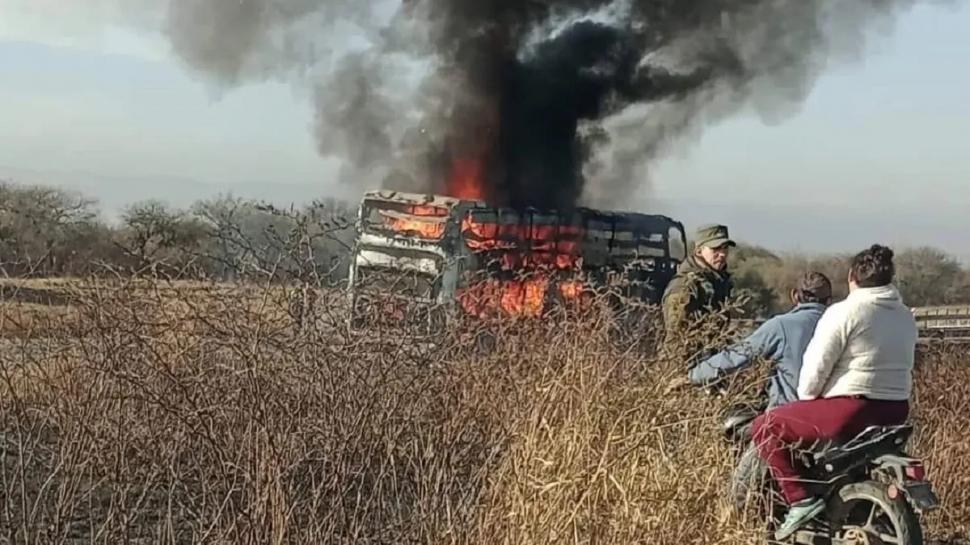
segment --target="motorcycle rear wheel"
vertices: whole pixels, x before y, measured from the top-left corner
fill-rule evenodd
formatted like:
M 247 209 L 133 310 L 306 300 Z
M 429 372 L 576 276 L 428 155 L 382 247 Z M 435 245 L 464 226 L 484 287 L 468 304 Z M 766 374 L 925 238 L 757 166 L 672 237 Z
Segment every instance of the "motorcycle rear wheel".
M 848 545 L 923 545 L 922 529 L 918 518 L 901 493 L 894 498 L 890 496 L 888 485 L 873 481 L 865 481 L 850 484 L 841 488 L 830 504 L 829 511 L 830 530 L 833 543 L 842 543 Z
M 766 498 L 766 494 L 771 492 L 767 464 L 762 460 L 754 443 L 749 441 L 739 460 L 731 477 L 728 494 L 738 512 L 743 510 L 754 502 L 763 503 Z

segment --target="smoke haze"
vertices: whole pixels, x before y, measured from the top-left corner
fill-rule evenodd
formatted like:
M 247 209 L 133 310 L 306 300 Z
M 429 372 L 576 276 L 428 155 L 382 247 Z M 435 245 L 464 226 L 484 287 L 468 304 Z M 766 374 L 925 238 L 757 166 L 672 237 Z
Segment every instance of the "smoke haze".
M 649 185 L 651 163 L 713 122 L 749 106 L 771 122 L 796 111 L 825 67 L 840 57 L 860 55 L 872 30 L 885 28 L 911 0 L 174 0 L 167 7 L 167 28 L 175 52 L 190 68 L 227 87 L 251 80 L 284 79 L 309 90 L 316 109 L 314 128 L 320 153 L 343 160 L 342 181 L 367 187 L 381 185 L 402 190 L 444 192 L 459 163 L 478 162 L 486 198 L 512 206 L 569 207 L 579 203 L 621 208 L 630 193 Z

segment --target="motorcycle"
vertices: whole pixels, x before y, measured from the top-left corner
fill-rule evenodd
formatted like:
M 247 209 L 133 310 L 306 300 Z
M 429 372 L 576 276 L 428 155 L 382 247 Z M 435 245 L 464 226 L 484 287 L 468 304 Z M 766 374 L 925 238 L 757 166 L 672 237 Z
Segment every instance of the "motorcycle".
M 923 537 L 919 516 L 938 507 L 939 502 L 926 476 L 923 462 L 906 454 L 904 449 L 913 432 L 912 425 L 869 427 L 847 442 L 828 442 L 795 454 L 796 462 L 812 494 L 824 498 L 827 503 L 826 509 L 791 538 L 790 543 L 810 545 L 820 544 L 841 545 L 922 545 Z M 739 507 L 754 493 L 764 497 L 777 497 L 777 490 L 751 439 L 752 422 L 764 408 L 744 405 L 732 407 L 724 417 L 722 430 L 727 440 L 744 449 L 731 484 L 730 494 Z M 784 512 L 781 502 L 772 501 L 771 518 L 773 526 L 780 523 Z

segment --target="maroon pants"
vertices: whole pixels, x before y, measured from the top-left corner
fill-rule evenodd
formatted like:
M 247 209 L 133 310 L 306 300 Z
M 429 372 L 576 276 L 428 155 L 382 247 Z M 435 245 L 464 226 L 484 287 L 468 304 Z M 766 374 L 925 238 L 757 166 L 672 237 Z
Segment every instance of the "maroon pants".
M 786 501 L 790 504 L 806 499 L 809 495 L 794 466 L 790 449 L 796 442 L 806 447 L 819 440 L 849 440 L 869 426 L 890 426 L 904 424 L 909 414 L 908 401 L 883 401 L 854 397 L 835 397 L 822 399 L 795 402 L 775 408 L 759 416 L 753 423 L 753 437 L 761 456 L 766 462 Z

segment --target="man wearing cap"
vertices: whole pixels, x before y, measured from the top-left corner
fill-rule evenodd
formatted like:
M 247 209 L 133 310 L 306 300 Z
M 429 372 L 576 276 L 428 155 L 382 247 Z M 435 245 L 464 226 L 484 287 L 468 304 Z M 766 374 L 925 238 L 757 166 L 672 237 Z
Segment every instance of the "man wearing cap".
M 832 288 L 830 280 L 823 274 L 811 271 L 801 277 L 796 287 L 790 291 L 789 296 L 794 306 L 789 312 L 771 318 L 739 344 L 714 355 L 695 366 L 689 373 L 689 381 L 695 385 L 708 385 L 731 373 L 744 369 L 760 358 L 775 362 L 768 388 L 768 407 L 773 408 L 798 400 L 798 380 L 802 365 L 802 357 L 814 333 L 816 325 L 832 299 Z
M 687 330 L 690 323 L 706 314 L 719 312 L 731 294 L 733 285 L 727 269 L 730 248 L 737 245 L 730 239 L 727 227 L 722 225 L 706 225 L 696 230 L 693 254 L 688 256 L 681 264 L 677 273 L 666 288 L 662 301 L 667 343 L 676 342 L 681 335 L 689 334 Z

